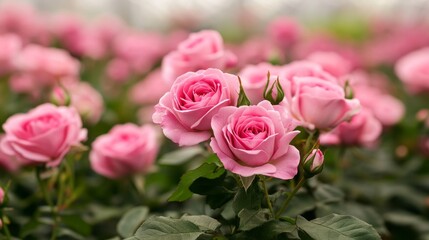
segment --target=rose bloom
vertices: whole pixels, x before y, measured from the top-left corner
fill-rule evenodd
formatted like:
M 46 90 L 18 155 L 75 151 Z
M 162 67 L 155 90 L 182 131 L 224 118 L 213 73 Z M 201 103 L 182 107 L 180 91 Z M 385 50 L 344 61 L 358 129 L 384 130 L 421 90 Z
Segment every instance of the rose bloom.
M 128 62 L 124 60 L 119 58 L 115 58 L 110 61 L 109 62 L 106 67 L 106 76 L 110 79 L 116 82 L 123 83 L 121 82 L 126 82 L 129 78 L 131 74 L 131 70 L 129 66 L 128 67 Z
M 239 90 L 239 85 L 237 77 L 233 75 L 225 73 L 217 69 L 208 69 L 195 72 L 189 72 L 182 75 L 174 82 L 169 92 L 163 96 L 155 107 L 156 111 L 153 116 L 153 121 L 161 126 L 165 135 L 174 142 L 182 146 L 194 145 L 209 139 L 212 136 L 210 123 L 212 118 L 222 107 L 229 106 L 235 106 L 237 102 Z
M 377 120 L 369 110 L 364 108 L 348 122 L 344 122 L 339 125 L 331 131 L 323 134 L 320 137 L 320 143 L 323 145 L 354 145 L 370 147 L 374 146 L 376 141 L 382 133 L 382 127 L 381 123 Z
M 8 172 L 12 173 L 17 171 L 20 167 L 20 166 L 19 162 L 15 160 L 15 158 L 3 152 L 1 146 L 0 149 L 0 169 L 2 169 Z M 0 147 L 1 145 L 5 135 L 4 134 L 0 134 Z
M 0 205 L 2 205 L 4 200 L 4 196 L 5 194 L 3 188 L 0 187 Z
M 25 165 L 31 165 L 46 164 L 50 167 L 58 166 L 64 157 L 68 152 L 72 146 L 77 145 L 86 138 L 87 130 L 82 128 L 82 122 L 76 110 L 71 107 L 57 107 L 50 103 L 46 103 L 35 108 L 24 114 L 16 114 L 8 118 L 3 127 L 5 135 L 0 147 L 5 154 L 13 156 L 18 160 Z
M 14 58 L 22 48 L 22 42 L 20 38 L 16 35 L 14 34 L 3 34 L 5 35 L 0 35 L 0 46 L 2 46 L 1 50 L 0 51 L 0 74 L 6 74 L 11 72 L 14 70 L 13 61 Z
M 270 22 L 267 28 L 267 33 L 269 38 L 278 46 L 282 49 L 286 49 L 291 47 L 298 39 L 301 31 L 300 27 L 297 22 L 292 19 L 285 17 L 280 17 Z
M 402 80 L 411 93 L 416 93 L 425 92 L 429 91 L 429 47 L 412 52 L 403 57 L 397 62 L 395 66 L 395 70 L 400 79 Z
M 302 126 L 312 130 L 316 129 L 323 130 L 328 130 L 333 128 L 342 122 L 348 120 L 359 111 L 360 107 L 359 99 L 346 99 L 344 89 L 337 84 L 315 77 L 303 77 L 299 78 L 295 77 L 296 81 L 296 91 L 284 101 L 281 104 L 288 108 L 292 116 L 299 121 Z
M 268 63 L 261 63 L 257 65 L 249 65 L 244 68 L 239 72 L 238 76 L 240 76 L 243 88 L 248 98 L 252 104 L 256 104 L 264 100 L 264 90 L 266 86 L 267 82 L 267 75 L 270 71 L 270 85 L 272 85 L 277 78 L 280 68 L 272 65 Z
M 329 52 L 317 51 L 319 52 L 314 52 L 310 54 L 306 59 L 310 61 L 319 64 L 322 68 L 322 69 L 330 74 L 335 77 L 338 78 L 342 77 L 347 74 L 351 71 L 351 65 L 349 61 L 338 54 L 334 52 Z
M 172 85 L 163 80 L 161 71 L 158 69 L 150 73 L 142 80 L 133 86 L 130 93 L 130 97 L 131 101 L 137 104 L 143 104 L 141 105 L 150 104 L 154 105 L 159 102 L 160 98 L 168 91 Z
M 190 34 L 186 40 L 180 43 L 177 49 L 164 57 L 162 67 L 163 76 L 168 82 L 172 82 L 179 76 L 187 72 L 210 68 L 224 69 L 228 63 L 231 56 L 224 48 L 223 40 L 221 36 L 218 32 L 210 30 L 205 30 L 199 32 Z
M 70 54 L 64 50 L 60 49 L 43 47 L 35 44 L 29 44 L 20 53 L 15 60 L 15 66 L 19 71 L 34 75 L 42 81 L 48 84 L 65 77 L 74 77 L 78 75 L 80 66 L 78 61 L 76 59 L 72 58 Z
M 291 141 L 300 131 L 292 131 L 295 127 L 293 121 L 281 107 L 277 106 L 273 106 L 267 101 L 262 101 L 258 105 L 235 107 L 231 106 L 222 108 L 213 118 L 211 125 L 215 136 L 211 138 L 210 146 L 217 155 L 227 170 L 242 176 L 247 177 L 259 174 L 272 177 L 286 180 L 291 179 L 297 174 L 300 157 L 299 150 L 290 144 Z
M 114 179 L 127 176 L 132 174 L 143 173 L 147 172 L 152 167 L 158 153 L 159 147 L 156 128 L 150 125 L 145 125 L 141 127 L 134 124 L 128 123 L 129 124 L 117 125 L 110 130 L 108 134 L 101 135 L 93 142 L 90 157 L 91 166 L 94 171 L 103 176 Z
M 82 117 L 86 121 L 91 124 L 97 123 L 100 119 L 104 110 L 104 103 L 103 98 L 99 92 L 86 82 L 70 81 L 64 84 L 64 85 L 69 95 L 71 102 L 71 106 L 75 107 L 78 112 Z

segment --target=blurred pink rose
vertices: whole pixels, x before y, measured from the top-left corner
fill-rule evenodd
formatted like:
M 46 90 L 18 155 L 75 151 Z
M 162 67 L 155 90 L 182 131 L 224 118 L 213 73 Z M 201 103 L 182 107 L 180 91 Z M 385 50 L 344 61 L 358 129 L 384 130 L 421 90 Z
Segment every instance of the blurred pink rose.
M 104 46 L 111 46 L 116 38 L 126 31 L 127 29 L 124 22 L 119 18 L 113 15 L 105 15 L 97 19 L 92 27 L 92 29 L 103 43 Z
M 303 60 L 305 61 L 294 61 L 288 64 L 284 65 L 278 74 L 281 79 L 289 80 L 291 87 L 289 92 L 294 93 L 296 89 L 296 86 L 301 77 L 314 77 L 331 82 L 337 84 L 339 83 L 338 79 L 322 69 L 322 66 L 316 63 Z
M 189 72 L 182 75 L 175 80 L 170 91 L 163 96 L 155 107 L 156 111 L 152 118 L 154 122 L 161 125 L 164 133 L 167 137 L 181 146 L 194 145 L 209 139 L 212 135 L 211 131 L 210 122 L 212 118 L 222 107 L 229 106 L 235 106 L 237 102 L 239 89 L 239 85 L 237 77 L 233 75 L 225 73 L 217 69 L 208 69 L 195 72 Z
M 169 84 L 163 80 L 161 70 L 157 69 L 149 74 L 142 80 L 132 87 L 130 97 L 133 103 L 140 104 L 154 104 L 158 103 L 160 99 L 164 94 L 170 90 L 171 84 Z
M 313 149 L 312 151 L 307 157 L 304 161 L 304 167 L 306 167 L 306 165 L 312 161 L 310 166 L 309 167 L 308 171 L 311 173 L 316 172 L 321 168 L 324 162 L 324 157 L 323 152 L 319 149 Z
M 237 75 L 241 78 L 243 88 L 248 98 L 252 104 L 256 104 L 264 100 L 264 90 L 267 83 L 267 73 L 270 72 L 270 80 L 271 86 L 277 78 L 279 73 L 280 67 L 272 65 L 268 63 L 261 63 L 257 65 L 249 65 L 243 68 Z M 285 87 L 282 83 L 282 87 Z
M 214 116 L 211 124 L 214 135 L 211 139 L 210 145 L 221 161 L 226 169 L 241 176 L 247 177 L 259 174 L 286 180 L 291 179 L 297 174 L 300 157 L 299 151 L 294 146 L 290 145 L 291 140 L 300 132 L 292 130 L 296 127 L 292 124 L 293 119 L 286 117 L 287 113 L 280 113 L 281 109 L 275 110 L 277 106 L 273 106 L 267 101 L 262 101 L 257 106 L 224 107 Z
M 65 89 L 67 90 L 70 97 L 71 102 L 71 106 L 75 107 L 78 112 L 84 120 L 91 124 L 97 123 L 100 119 L 104 110 L 104 103 L 101 94 L 88 83 L 86 82 L 79 82 L 68 82 L 64 84 Z
M 1 146 L 0 149 L 0 169 L 3 169 L 8 172 L 16 172 L 20 167 L 20 166 L 19 162 L 15 160 L 15 158 L 7 154 L 2 151 Z M 0 138 L 0 147 L 1 145 L 5 135 L 1 133 Z
M 240 68 L 246 65 L 251 64 L 257 64 L 263 62 L 267 62 L 275 58 L 279 58 L 280 62 L 284 60 L 279 54 L 279 49 L 276 48 L 268 39 L 264 38 L 253 37 L 246 40 L 244 42 L 237 45 L 233 45 L 229 44 L 227 48 L 234 53 L 237 57 L 237 66 Z
M 42 89 L 47 86 L 46 85 L 45 83 L 37 80 L 34 75 L 28 74 L 16 74 L 12 76 L 11 76 L 9 80 L 9 85 L 11 90 L 16 93 L 22 93 L 27 94 L 34 98 L 34 99 L 38 99 L 40 97 Z
M 425 92 L 429 91 L 429 47 L 427 47 L 410 53 L 403 57 L 396 63 L 395 68 L 396 72 L 399 77 L 404 83 L 409 90 L 413 93 Z
M 30 44 L 23 49 L 15 59 L 15 65 L 18 70 L 25 73 L 34 75 L 39 80 L 48 83 L 54 83 L 55 81 L 65 77 L 71 77 L 79 75 L 79 69 L 80 65 L 78 61 L 70 56 L 70 54 L 64 50 L 44 47 L 38 45 Z
M 320 136 L 320 143 L 323 145 L 354 145 L 370 147 L 374 146 L 374 145 L 382 132 L 382 126 L 380 122 L 375 118 L 371 112 L 364 108 L 348 122 L 343 122 L 330 132 L 325 133 Z
M 128 62 L 124 60 L 119 58 L 116 58 L 111 60 L 108 64 L 106 68 L 106 74 L 108 78 L 114 81 L 119 82 L 124 82 L 128 80 L 131 74 L 131 70 L 129 64 L 128 66 Z
M 281 17 L 274 20 L 268 24 L 267 31 L 268 37 L 273 41 L 275 45 L 279 46 L 280 48 L 284 50 L 291 47 L 298 39 L 300 36 L 301 29 L 297 22 L 290 18 L 285 17 Z
M 147 171 L 152 167 L 157 155 L 159 149 L 159 145 L 157 137 L 157 133 L 154 127 L 150 125 L 145 125 L 141 127 L 130 123 L 127 124 L 117 125 L 110 130 L 108 134 L 101 135 L 93 142 L 90 154 L 90 160 L 92 169 L 99 174 L 112 179 L 129 176 L 133 174 L 149 172 Z
M 4 204 L 3 203 L 5 194 L 3 188 L 0 187 L 0 205 Z
M 359 111 L 360 107 L 359 99 L 346 99 L 344 89 L 337 84 L 315 77 L 295 77 L 296 81 L 296 91 L 286 100 L 282 102 L 289 110 L 292 116 L 298 120 L 301 125 L 311 130 L 315 129 L 324 130 L 332 129 L 342 122 L 348 120 Z
M 163 76 L 168 82 L 172 82 L 179 76 L 187 72 L 200 70 L 210 68 L 224 69 L 230 59 L 228 59 L 232 56 L 225 51 L 222 37 L 218 32 L 210 30 L 206 30 L 195 33 L 191 33 L 187 39 L 180 43 L 176 51 L 171 52 L 163 58 L 162 68 Z
M 314 62 L 320 65 L 324 71 L 328 72 L 328 73 L 337 78 L 343 77 L 345 75 L 349 73 L 351 69 L 351 65 L 349 61 L 338 54 L 334 52 L 329 52 L 317 51 L 319 52 L 314 52 L 309 55 L 306 59 L 312 62 Z
M 57 107 L 51 104 L 47 103 L 35 108 L 24 114 L 16 114 L 8 118 L 3 127 L 6 135 L 1 143 L 2 151 L 8 155 L 15 157 L 24 164 L 28 165 L 41 164 L 46 164 L 51 167 L 58 166 L 71 147 L 78 144 L 86 138 L 86 129 L 82 129 L 82 122 L 77 112 L 74 108 L 64 107 Z
M 13 61 L 13 60 L 21 49 L 22 47 L 22 42 L 20 38 L 16 35 L 14 34 L 3 34 L 5 35 L 0 35 L 0 44 L 1 48 L 0 53 L 0 74 L 6 74 L 11 72 L 14 70 Z
M 360 101 L 361 105 L 371 111 L 376 118 L 385 126 L 389 126 L 393 125 L 397 123 L 402 119 L 405 114 L 405 107 L 403 103 L 398 99 L 373 87 L 365 86 L 353 86 L 354 97 Z

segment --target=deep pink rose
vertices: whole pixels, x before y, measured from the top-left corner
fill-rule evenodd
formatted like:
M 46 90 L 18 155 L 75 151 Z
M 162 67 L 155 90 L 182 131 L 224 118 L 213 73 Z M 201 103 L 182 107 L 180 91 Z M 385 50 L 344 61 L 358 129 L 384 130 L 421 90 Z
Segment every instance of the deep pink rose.
M 221 36 L 218 32 L 211 30 L 205 30 L 199 32 L 190 34 L 187 39 L 179 44 L 177 50 L 172 52 L 165 56 L 162 65 L 162 70 L 163 76 L 168 82 L 172 82 L 179 76 L 187 72 L 210 68 L 224 69 L 230 60 L 231 56 L 224 48 L 223 40 Z
M 150 125 L 138 126 L 134 124 L 128 123 L 129 124 L 117 125 L 110 130 L 108 134 L 101 135 L 92 143 L 92 150 L 90 153 L 90 160 L 92 169 L 99 174 L 112 179 L 123 177 L 134 174 L 147 172 L 153 164 L 156 158 L 159 148 L 157 133 L 155 127 Z
M 233 75 L 225 73 L 217 69 L 208 69 L 195 72 L 189 72 L 182 75 L 175 80 L 170 91 L 161 98 L 159 104 L 155 106 L 156 111 L 153 116 L 153 121 L 161 126 L 165 135 L 170 139 L 181 146 L 190 145 L 194 145 L 209 139 L 212 136 L 210 124 L 212 118 L 222 107 L 229 106 L 235 106 L 238 98 L 239 86 L 237 77 Z
M 289 110 L 292 116 L 299 121 L 301 125 L 311 130 L 315 129 L 324 130 L 332 129 L 342 122 L 348 120 L 359 111 L 360 107 L 359 99 L 346 99 L 344 89 L 337 84 L 315 77 L 302 77 L 298 79 L 296 78 L 296 90 L 294 94 L 286 100 L 282 102 Z
M 320 51 L 318 52 L 314 52 L 309 55 L 306 59 L 312 62 L 319 64 L 322 68 L 322 69 L 330 74 L 335 77 L 338 78 L 342 77 L 350 72 L 351 68 L 351 65 L 349 61 L 338 54 L 334 52 L 327 52 Z
M 263 100 L 264 90 L 267 83 L 267 73 L 270 72 L 270 80 L 271 86 L 277 78 L 279 73 L 280 68 L 272 65 L 268 63 L 261 63 L 257 65 L 249 65 L 243 68 L 238 75 L 241 79 L 243 88 L 248 98 L 252 104 L 256 104 Z
M 300 132 L 294 130 L 295 126 L 292 119 L 286 114 L 281 107 L 276 110 L 277 106 L 273 106 L 267 101 L 262 101 L 258 105 L 235 107 L 224 107 L 214 116 L 211 124 L 214 135 L 211 139 L 210 146 L 217 155 L 227 170 L 242 176 L 247 177 L 259 174 L 286 180 L 291 179 L 297 174 L 300 157 L 299 151 L 294 146 L 290 145 L 291 140 Z
M 18 70 L 25 73 L 35 75 L 35 77 L 41 81 L 48 83 L 54 83 L 55 81 L 65 77 L 76 77 L 79 73 L 79 63 L 76 59 L 72 58 L 70 54 L 64 50 L 60 49 L 43 47 L 38 45 L 30 44 L 25 47 L 20 53 L 15 60 L 15 65 Z
M 301 31 L 300 27 L 297 22 L 292 19 L 285 17 L 280 17 L 270 22 L 267 28 L 267 32 L 268 36 L 276 45 L 282 49 L 286 49 L 291 47 L 298 39 Z
M 369 147 L 373 146 L 378 138 L 382 132 L 382 126 L 380 122 L 375 118 L 371 112 L 364 108 L 348 122 L 343 122 L 330 132 L 325 133 L 320 136 L 320 143 L 323 145 L 354 145 L 365 146 Z
M 75 109 L 70 107 L 57 107 L 51 104 L 47 103 L 35 108 L 24 114 L 16 114 L 8 118 L 3 127 L 6 135 L 1 143 L 2 152 L 15 157 L 24 164 L 28 165 L 41 164 L 46 164 L 51 167 L 58 166 L 64 157 L 73 145 L 77 145 L 86 138 L 86 129 L 82 129 L 82 123 L 79 115 Z
M 411 92 L 414 93 L 426 92 L 429 91 L 429 47 L 412 52 L 401 58 L 396 64 L 395 69 L 397 74 Z

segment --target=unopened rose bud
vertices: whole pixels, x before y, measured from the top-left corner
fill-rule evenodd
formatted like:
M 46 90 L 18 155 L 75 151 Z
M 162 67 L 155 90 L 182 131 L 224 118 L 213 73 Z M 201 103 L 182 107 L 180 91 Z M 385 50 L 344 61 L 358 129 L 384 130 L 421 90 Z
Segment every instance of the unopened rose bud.
M 304 168 L 307 178 L 310 178 L 319 173 L 323 170 L 324 155 L 320 149 L 313 149 L 312 151 L 304 161 Z
M 66 89 L 64 87 L 60 86 L 55 86 L 52 91 L 51 95 L 50 100 L 52 103 L 58 106 L 69 106 L 70 104 L 70 96 Z

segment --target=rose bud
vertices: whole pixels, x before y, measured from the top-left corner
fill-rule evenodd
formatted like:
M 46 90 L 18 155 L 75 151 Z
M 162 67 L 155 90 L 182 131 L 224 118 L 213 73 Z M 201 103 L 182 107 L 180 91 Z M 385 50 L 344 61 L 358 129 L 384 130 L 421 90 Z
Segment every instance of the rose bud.
M 312 151 L 307 157 L 304 161 L 304 170 L 307 177 L 308 178 L 309 178 L 319 173 L 323 170 L 324 157 L 323 152 L 319 149 L 313 149 Z

